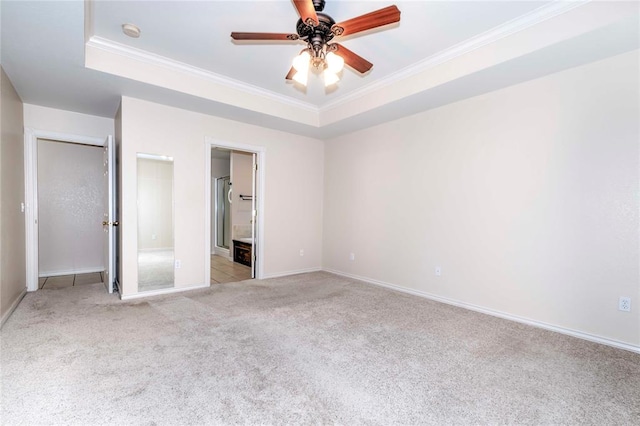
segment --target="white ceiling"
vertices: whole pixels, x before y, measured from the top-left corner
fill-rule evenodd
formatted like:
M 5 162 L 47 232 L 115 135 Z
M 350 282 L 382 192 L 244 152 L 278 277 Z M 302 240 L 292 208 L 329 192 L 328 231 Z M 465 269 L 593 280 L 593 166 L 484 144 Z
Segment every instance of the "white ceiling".
M 229 36 L 231 31 L 272 32 L 294 32 L 298 17 L 291 1 L 91 1 L 86 11 L 84 1 L 1 1 L 2 34 L 1 63 L 24 102 L 113 118 L 122 94 L 314 137 L 329 137 L 523 81 L 638 47 L 638 3 L 609 6 L 593 2 L 461 1 L 395 1 L 402 13 L 400 23 L 337 41 L 375 64 L 372 71 L 363 76 L 346 68 L 337 87 L 326 91 L 319 76 L 312 76 L 305 90 L 284 79 L 294 56 L 305 46 L 301 43 L 233 43 Z M 341 21 L 393 4 L 389 1 L 358 1 L 328 0 L 324 12 Z M 143 33 L 138 40 L 124 36 L 121 30 L 122 23 L 135 23 Z M 195 89 L 184 89 L 180 80 L 193 77 Z M 110 52 L 110 61 L 91 61 L 94 55 Z M 158 72 L 145 72 L 150 65 Z

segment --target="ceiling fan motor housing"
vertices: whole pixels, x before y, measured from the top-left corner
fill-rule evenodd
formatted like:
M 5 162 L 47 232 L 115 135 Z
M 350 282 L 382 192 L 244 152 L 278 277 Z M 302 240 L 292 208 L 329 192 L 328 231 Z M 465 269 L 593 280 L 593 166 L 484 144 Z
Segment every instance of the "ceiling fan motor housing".
M 307 41 L 312 46 L 314 51 L 318 51 L 322 49 L 322 47 L 334 37 L 334 33 L 332 31 L 332 26 L 335 25 L 335 20 L 327 14 L 321 13 L 317 13 L 319 24 L 315 27 L 308 25 L 299 19 L 297 23 L 296 29 L 300 39 Z

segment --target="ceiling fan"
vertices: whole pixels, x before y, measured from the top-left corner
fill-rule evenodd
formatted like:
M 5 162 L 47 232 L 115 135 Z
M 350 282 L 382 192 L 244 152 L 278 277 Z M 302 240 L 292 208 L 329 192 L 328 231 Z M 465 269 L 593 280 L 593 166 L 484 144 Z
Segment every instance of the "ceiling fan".
M 400 10 L 394 5 L 347 20 L 338 23 L 330 16 L 322 12 L 325 5 L 325 0 L 293 0 L 294 5 L 300 17 L 296 25 L 296 34 L 286 33 L 231 32 L 231 38 L 240 41 L 264 41 L 307 42 L 307 47 L 293 60 L 293 65 L 285 78 L 306 85 L 310 66 L 322 71 L 326 87 L 335 84 L 339 79 L 338 74 L 345 64 L 357 71 L 364 74 L 372 68 L 373 64 L 338 43 L 328 43 L 336 37 L 351 35 L 400 21 Z

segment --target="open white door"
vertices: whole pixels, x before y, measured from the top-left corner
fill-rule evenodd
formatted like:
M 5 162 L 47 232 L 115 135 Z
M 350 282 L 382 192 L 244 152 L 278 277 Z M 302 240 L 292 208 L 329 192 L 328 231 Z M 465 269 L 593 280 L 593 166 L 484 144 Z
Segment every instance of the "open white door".
M 110 134 L 105 141 L 103 153 L 103 170 L 104 204 L 105 210 L 102 223 L 104 232 L 103 247 L 103 259 L 105 267 L 104 278 L 105 285 L 109 293 L 113 293 L 113 286 L 115 278 L 115 233 L 114 226 L 119 225 L 115 218 L 115 151 L 113 145 L 113 139 Z
M 256 274 L 256 258 L 257 260 L 256 251 L 256 223 L 257 219 L 256 202 L 256 187 L 257 163 L 257 157 L 256 153 L 252 153 L 252 194 L 251 201 L 252 199 L 251 216 L 251 239 L 252 243 L 251 252 L 252 256 L 251 263 L 251 278 L 255 278 Z

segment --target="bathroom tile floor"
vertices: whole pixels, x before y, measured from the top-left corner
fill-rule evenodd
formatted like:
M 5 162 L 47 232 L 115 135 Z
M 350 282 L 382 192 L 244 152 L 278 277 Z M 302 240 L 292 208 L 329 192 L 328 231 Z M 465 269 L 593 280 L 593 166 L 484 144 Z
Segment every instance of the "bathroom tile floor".
M 64 275 L 60 276 L 44 277 L 39 277 L 39 288 L 42 289 L 44 288 L 49 289 L 56 289 L 76 286 L 90 284 L 103 283 L 102 272 L 96 272 L 94 273 Z
M 211 255 L 211 284 L 235 282 L 246 280 L 251 278 L 251 268 L 241 264 L 231 261 L 224 257 L 216 255 Z M 64 276 L 39 277 L 39 289 L 56 289 L 103 282 L 102 273 L 97 272 L 95 273 L 62 275 Z
M 232 261 L 222 256 L 216 255 L 211 255 L 211 284 L 235 282 L 246 280 L 251 278 L 251 268 L 241 264 Z

